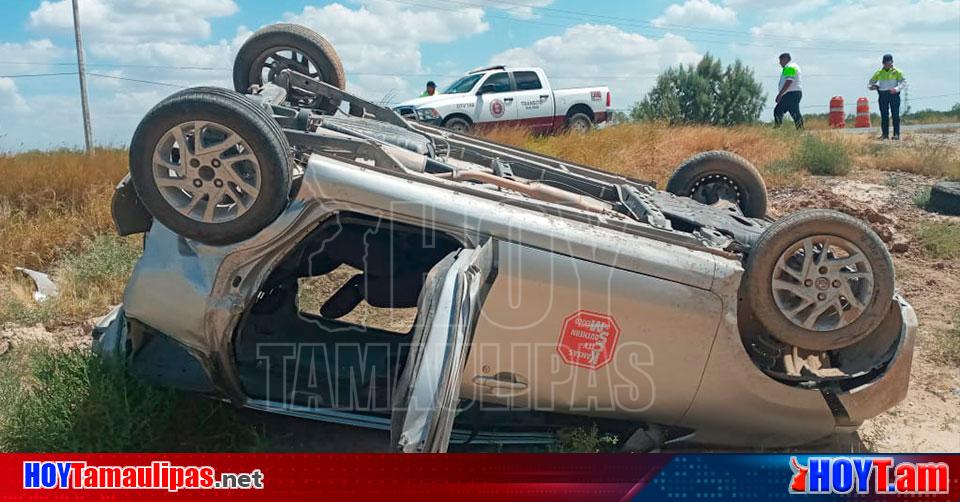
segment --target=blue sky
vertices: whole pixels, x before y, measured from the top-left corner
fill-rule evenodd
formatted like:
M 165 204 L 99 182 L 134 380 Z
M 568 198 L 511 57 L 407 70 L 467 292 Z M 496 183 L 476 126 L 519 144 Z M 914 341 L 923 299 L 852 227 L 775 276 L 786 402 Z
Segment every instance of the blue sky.
M 627 109 L 649 89 L 658 73 L 670 65 L 695 62 L 707 51 L 729 62 L 738 57 L 753 67 L 766 88 L 769 103 L 763 117 L 770 117 L 776 90 L 777 54 L 789 50 L 802 68 L 805 112 L 823 112 L 831 95 L 844 95 L 850 111 L 857 96 L 868 95 L 866 83 L 884 52 L 892 52 L 910 82 L 911 107 L 945 109 L 960 101 L 960 0 L 939 0 L 842 2 L 830 0 L 683 0 L 679 1 L 501 0 L 362 0 L 316 1 L 284 0 L 81 0 L 81 15 L 90 74 L 91 98 L 95 139 L 100 144 L 125 145 L 144 111 L 180 86 L 207 85 L 229 86 L 233 54 L 249 33 L 266 24 L 285 20 L 307 25 L 331 39 L 345 63 L 349 88 L 370 100 L 396 102 L 417 95 L 428 78 L 445 84 L 467 69 L 490 63 L 544 65 L 555 86 L 609 85 L 613 91 L 615 108 Z M 76 75 L 22 77 L 26 74 L 71 72 L 75 60 L 69 0 L 20 0 L 6 3 L 0 27 L 0 151 L 81 145 L 82 139 Z M 146 80 L 170 85 L 160 85 L 122 79 Z

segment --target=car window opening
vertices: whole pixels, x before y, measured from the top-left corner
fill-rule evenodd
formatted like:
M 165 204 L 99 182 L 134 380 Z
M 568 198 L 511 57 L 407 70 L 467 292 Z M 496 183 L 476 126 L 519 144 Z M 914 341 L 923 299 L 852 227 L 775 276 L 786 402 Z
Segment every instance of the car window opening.
M 238 330 L 235 340 L 236 361 L 245 391 L 253 398 L 296 405 L 389 411 L 392 390 L 406 362 L 410 342 L 418 324 L 418 303 L 428 274 L 444 258 L 462 247 L 458 241 L 442 233 L 369 217 L 332 219 L 310 234 L 273 270 Z

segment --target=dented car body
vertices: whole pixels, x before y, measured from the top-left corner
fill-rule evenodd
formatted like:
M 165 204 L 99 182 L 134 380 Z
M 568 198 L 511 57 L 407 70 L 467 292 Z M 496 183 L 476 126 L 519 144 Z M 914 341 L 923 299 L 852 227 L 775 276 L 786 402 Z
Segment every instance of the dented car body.
M 871 288 L 884 308 L 877 325 L 848 343 L 820 351 L 783 342 L 760 317 L 768 313 L 745 307 L 744 274 L 774 220 L 744 215 L 736 200 L 706 203 L 654 189 L 651 184 L 399 118 L 393 113 L 289 68 L 244 98 L 269 111 L 289 142 L 297 167 L 290 199 L 267 226 L 237 242 L 212 244 L 176 233 L 142 206 L 143 190 L 127 180 L 116 189 L 114 212 L 121 233 L 145 232 L 144 250 L 125 291 L 123 304 L 95 328 L 95 345 L 101 354 L 126 360 L 134 371 L 158 383 L 207 394 L 246 407 L 324 421 L 391 430 L 393 447 L 400 451 L 446 451 L 450 443 L 546 443 L 557 425 L 583 419 L 604 421 L 648 435 L 651 448 L 676 440 L 727 446 L 779 446 L 800 444 L 855 427 L 904 399 L 908 383 L 917 322 L 912 308 L 898 295 Z M 784 259 L 804 262 L 788 271 L 802 287 L 809 261 L 822 269 L 827 287 L 811 282 L 810 290 L 837 295 L 807 325 L 829 335 L 832 322 L 853 322 L 869 298 L 856 287 L 875 266 L 851 266 L 857 252 L 844 255 L 826 242 L 791 249 Z M 288 99 L 294 87 L 349 106 L 350 116 L 293 106 Z M 356 313 L 375 308 L 404 312 L 411 322 L 378 327 L 357 319 Z M 308 312 L 305 279 L 338 277 L 320 297 L 319 312 Z M 826 267 L 835 259 L 843 275 L 832 283 L 848 294 L 831 293 Z M 181 145 L 172 162 L 198 153 Z M 820 309 L 800 303 L 783 312 Z

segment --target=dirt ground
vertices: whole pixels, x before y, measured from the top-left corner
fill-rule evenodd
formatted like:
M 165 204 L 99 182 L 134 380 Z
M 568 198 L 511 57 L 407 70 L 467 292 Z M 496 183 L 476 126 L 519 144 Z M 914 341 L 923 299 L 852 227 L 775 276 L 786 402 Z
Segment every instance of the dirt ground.
M 898 278 L 898 288 L 917 311 L 919 327 L 910 388 L 906 399 L 901 404 L 864 424 L 859 431 L 860 444 L 850 448 L 881 452 L 960 452 L 960 368 L 938 364 L 929 357 L 933 334 L 952 325 L 954 313 L 960 305 L 960 264 L 956 261 L 932 260 L 925 257 L 910 233 L 922 220 L 937 219 L 960 221 L 958 217 L 937 216 L 920 209 L 914 203 L 915 195 L 934 181 L 924 176 L 901 173 L 870 171 L 857 171 L 844 178 L 810 177 L 800 187 L 776 190 L 771 193 L 774 215 L 809 207 L 826 207 L 846 212 L 869 222 L 892 250 Z

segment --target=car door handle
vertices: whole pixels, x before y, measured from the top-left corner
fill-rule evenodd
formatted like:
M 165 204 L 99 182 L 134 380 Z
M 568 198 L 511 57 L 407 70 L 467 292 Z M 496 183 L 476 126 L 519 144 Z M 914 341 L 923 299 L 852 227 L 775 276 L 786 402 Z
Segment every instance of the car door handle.
M 549 95 L 540 95 L 539 97 L 542 99 L 547 99 L 551 96 Z
M 474 384 L 484 387 L 489 392 L 501 395 L 513 393 L 518 393 L 526 390 L 528 386 L 526 382 L 512 374 L 508 373 L 500 373 L 494 376 L 488 376 L 478 375 L 473 378 Z
M 514 100 L 514 98 L 504 98 L 504 102 L 507 103 L 512 103 Z

